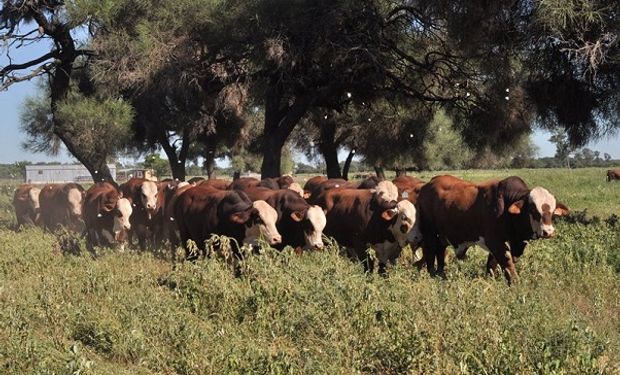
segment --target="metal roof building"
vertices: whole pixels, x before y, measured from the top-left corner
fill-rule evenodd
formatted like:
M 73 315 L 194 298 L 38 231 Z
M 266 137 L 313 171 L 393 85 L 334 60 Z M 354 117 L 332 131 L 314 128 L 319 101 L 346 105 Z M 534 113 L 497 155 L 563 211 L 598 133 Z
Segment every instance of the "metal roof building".
M 87 169 L 83 165 L 79 164 L 77 165 L 29 165 L 25 166 L 25 182 L 37 184 L 52 183 L 83 182 L 92 183 L 93 179 Z M 108 164 L 112 177 L 116 180 L 116 166 L 113 164 Z

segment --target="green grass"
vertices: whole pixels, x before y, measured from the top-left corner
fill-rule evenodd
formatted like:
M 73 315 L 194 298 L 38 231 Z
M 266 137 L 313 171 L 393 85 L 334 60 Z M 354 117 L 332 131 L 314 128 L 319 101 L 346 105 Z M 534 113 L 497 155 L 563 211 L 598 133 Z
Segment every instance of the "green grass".
M 262 373 L 285 374 L 419 373 L 430 374 L 620 374 L 620 225 L 559 223 L 557 238 L 532 242 L 517 266 L 521 280 L 510 288 L 502 278 L 492 279 L 484 274 L 485 253 L 480 250 L 469 251 L 469 259 L 460 263 L 450 255 L 447 280 L 433 279 L 404 262 L 389 271 L 389 277 L 366 276 L 359 265 L 339 256 L 332 245 L 326 251 L 299 256 L 287 251 L 250 256 L 241 266 L 241 276 L 235 277 L 224 261 L 216 259 L 176 265 L 146 253 L 101 251 L 96 259 L 84 251 L 78 255 L 63 255 L 62 239 L 36 229 L 14 233 L 8 187 L 0 192 L 0 369 L 6 374 L 65 373 L 96 374 L 230 374 Z M 598 173 L 595 169 L 569 172 L 556 170 L 534 171 L 462 172 L 465 178 L 477 180 L 513 174 L 523 175 L 532 186 L 540 182 L 571 206 L 603 217 L 619 211 L 619 201 L 602 201 L 605 197 L 618 198 L 618 184 L 607 186 L 604 181 L 587 182 Z M 603 193 L 582 194 L 580 184 L 588 182 L 588 189 L 599 185 Z

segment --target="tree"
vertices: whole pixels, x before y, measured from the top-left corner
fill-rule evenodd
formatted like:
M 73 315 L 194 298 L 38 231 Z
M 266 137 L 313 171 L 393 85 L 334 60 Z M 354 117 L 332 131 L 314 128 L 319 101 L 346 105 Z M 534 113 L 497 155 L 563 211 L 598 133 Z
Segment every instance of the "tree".
M 7 89 L 14 84 L 41 76 L 46 76 L 49 80 L 50 106 L 52 133 L 61 140 L 69 152 L 81 162 L 89 171 L 94 180 L 113 180 L 106 163 L 107 155 L 100 155 L 81 148 L 75 137 L 80 137 L 70 130 L 76 127 L 64 123 L 58 112 L 62 102 L 66 99 L 70 89 L 72 75 L 75 67 L 84 65 L 89 59 L 82 59 L 93 54 L 91 50 L 77 47 L 72 32 L 83 24 L 86 18 L 74 17 L 74 13 L 66 9 L 64 1 L 54 0 L 35 1 L 13 0 L 5 0 L 0 9 L 0 38 L 6 42 L 5 52 L 11 62 L 10 52 L 26 43 L 34 43 L 49 39 L 53 42 L 49 51 L 38 57 L 26 62 L 8 64 L 0 69 L 0 90 Z M 33 27 L 29 31 L 21 32 L 25 27 Z
M 145 156 L 143 164 L 143 167 L 147 169 L 153 169 L 155 173 L 158 178 L 162 178 L 164 176 L 170 175 L 171 170 L 169 164 L 167 160 L 162 158 L 158 153 L 154 153 Z
M 102 161 L 107 169 L 108 159 L 122 149 L 129 136 L 129 125 L 133 118 L 132 108 L 122 100 L 107 98 L 100 98 L 95 95 L 87 97 L 72 89 L 64 99 L 56 105 L 55 115 L 50 114 L 49 101 L 45 95 L 48 91 L 43 88 L 43 96 L 28 98 L 21 112 L 21 118 L 22 128 L 27 135 L 27 141 L 23 144 L 24 148 L 37 152 L 44 152 L 55 156 L 60 151 L 60 137 L 53 131 L 52 118 L 55 118 L 63 124 L 63 130 L 71 139 L 71 144 L 80 150 L 80 155 L 86 159 L 99 162 L 90 166 L 97 167 Z M 95 181 L 111 181 L 104 170 L 95 169 L 91 173 Z

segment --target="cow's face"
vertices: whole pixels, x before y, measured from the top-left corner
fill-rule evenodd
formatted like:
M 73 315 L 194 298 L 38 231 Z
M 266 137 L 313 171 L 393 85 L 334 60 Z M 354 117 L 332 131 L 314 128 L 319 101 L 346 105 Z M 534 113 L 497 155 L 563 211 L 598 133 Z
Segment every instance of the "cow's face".
M 291 217 L 294 221 L 302 223 L 304 233 L 305 247 L 307 249 L 319 249 L 323 248 L 322 234 L 327 222 L 325 214 L 321 207 L 315 205 L 310 207 L 304 212 L 295 212 L 291 213 Z
M 83 192 L 76 188 L 68 190 L 68 200 L 70 207 L 71 214 L 75 216 L 81 216 L 82 208 Z
M 553 216 L 566 216 L 569 212 L 567 207 L 562 204 L 557 202 L 554 196 L 547 190 L 541 187 L 535 187 L 530 192 L 526 201 L 522 200 L 517 202 L 510 206 L 508 212 L 514 215 L 520 215 L 524 209 L 529 217 L 531 228 L 535 238 L 548 238 L 554 236 L 555 230 L 553 223 Z
M 124 231 L 131 230 L 131 225 L 129 220 L 132 212 L 132 208 L 131 204 L 127 198 L 122 198 L 117 201 L 116 207 L 114 211 L 114 218 L 113 231 L 118 242 L 119 236 Z
M 40 209 L 39 201 L 40 189 L 34 187 L 29 190 L 28 194 L 29 198 L 29 205 L 30 205 L 32 209 L 36 211 Z
M 146 210 L 151 212 L 157 210 L 157 202 L 158 192 L 157 183 L 150 181 L 144 181 L 141 187 L 140 191 L 141 195 L 140 199 L 143 206 Z
M 421 235 L 417 218 L 417 212 L 414 205 L 410 202 L 406 200 L 401 200 L 395 208 L 389 209 L 382 212 L 381 217 L 385 220 L 394 222 L 388 227 L 400 247 L 404 247 L 407 243 L 411 243 L 415 245 L 419 244 L 421 240 Z
M 256 245 L 259 238 L 265 238 L 271 246 L 282 242 L 282 237 L 276 228 L 277 214 L 276 210 L 264 201 L 263 200 L 259 200 L 252 203 L 255 210 L 249 220 L 245 223 L 246 226 L 244 242 L 249 244 Z

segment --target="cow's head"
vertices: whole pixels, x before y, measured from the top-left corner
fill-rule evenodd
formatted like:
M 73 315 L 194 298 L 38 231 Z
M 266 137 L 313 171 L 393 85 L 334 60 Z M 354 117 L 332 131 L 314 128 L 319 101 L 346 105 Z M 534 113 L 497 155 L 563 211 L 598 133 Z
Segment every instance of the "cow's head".
M 153 212 L 157 209 L 158 189 L 157 184 L 152 181 L 144 181 L 141 186 L 140 191 L 141 196 L 139 197 L 143 207 L 149 212 Z
M 82 205 L 84 196 L 84 192 L 79 189 L 75 188 L 70 188 L 67 194 L 67 198 L 69 203 L 70 209 L 71 214 L 77 217 L 81 216 L 82 210 Z
M 123 232 L 131 229 L 131 225 L 129 220 L 132 212 L 132 206 L 128 199 L 122 198 L 117 201 L 116 207 L 113 209 L 114 219 L 113 230 L 116 240 L 120 242 Z
M 36 188 L 37 187 L 33 187 L 29 190 L 28 194 L 29 204 L 34 211 L 37 212 L 40 210 L 39 197 L 40 193 L 40 189 Z
M 259 238 L 265 238 L 271 246 L 282 242 L 282 237 L 276 228 L 277 214 L 276 210 L 264 201 L 263 200 L 259 200 L 252 203 L 254 209 L 250 217 L 245 223 L 246 226 L 244 242 L 249 244 L 256 245 Z
M 408 243 L 410 243 L 417 247 L 417 246 L 421 241 L 421 233 L 419 227 L 418 215 L 415 206 L 407 200 L 402 200 L 397 203 L 396 207 L 384 210 L 381 214 L 381 219 L 392 222 L 389 227 L 389 229 L 400 247 L 404 247 Z
M 398 189 L 391 181 L 385 180 L 379 182 L 375 188 L 370 191 L 374 191 L 377 201 L 380 202 L 384 201 L 387 202 L 396 201 L 398 198 Z
M 531 227 L 534 234 L 534 238 L 547 238 L 552 237 L 555 233 L 555 229 L 552 220 L 554 216 L 564 216 L 568 215 L 569 211 L 567 207 L 561 203 L 557 202 L 554 196 L 547 190 L 541 187 L 536 187 L 531 190 L 526 199 L 519 200 L 511 205 L 508 209 L 508 213 L 514 215 L 519 215 L 525 212 L 528 214 Z
M 299 223 L 302 223 L 304 233 L 305 247 L 307 249 L 319 249 L 323 248 L 322 234 L 327 222 L 325 214 L 321 207 L 314 205 L 303 211 L 295 211 L 291 213 L 292 220 Z

